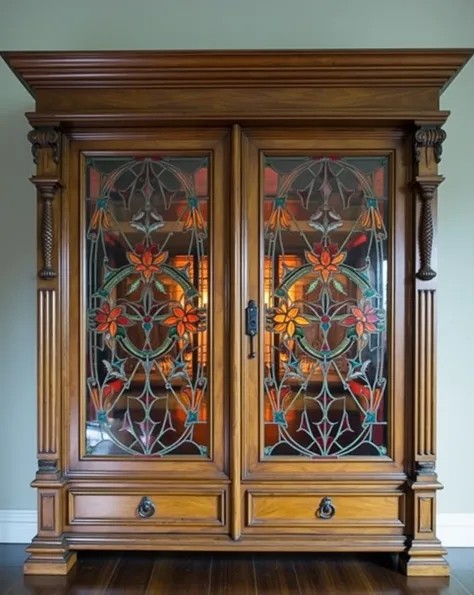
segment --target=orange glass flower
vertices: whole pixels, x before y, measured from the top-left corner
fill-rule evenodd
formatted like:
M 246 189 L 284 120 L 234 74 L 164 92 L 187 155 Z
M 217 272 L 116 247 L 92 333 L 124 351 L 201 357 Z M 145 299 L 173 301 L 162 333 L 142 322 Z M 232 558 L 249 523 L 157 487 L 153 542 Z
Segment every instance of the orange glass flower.
M 183 231 L 187 231 L 191 229 L 196 229 L 200 231 L 205 231 L 205 223 L 203 218 L 199 210 L 193 208 L 188 211 L 186 219 L 183 226 Z
M 187 231 L 193 229 L 203 232 L 206 226 L 204 219 L 199 209 L 199 203 L 197 198 L 193 197 L 188 199 L 188 210 L 185 221 L 183 225 L 183 231 Z
M 378 322 L 379 320 L 376 310 L 368 303 L 361 308 L 357 307 L 351 307 L 351 314 L 341 321 L 341 324 L 345 326 L 355 326 L 356 333 L 359 338 L 363 336 L 366 333 L 376 332 L 377 329 L 374 323 Z
M 167 326 L 176 326 L 177 333 L 179 337 L 182 337 L 186 331 L 193 332 L 197 332 L 199 329 L 197 325 L 200 319 L 197 309 L 190 304 L 186 304 L 184 308 L 180 307 L 173 307 L 173 315 L 163 320 L 163 324 Z
M 99 226 L 103 229 L 108 229 L 111 225 L 108 212 L 107 211 L 107 200 L 102 198 L 97 201 L 96 206 L 97 207 L 91 221 L 91 229 L 96 230 Z
M 143 245 L 138 245 L 135 250 L 135 253 L 131 252 L 126 253 L 129 260 L 135 267 L 135 272 L 141 272 L 146 282 L 149 282 L 153 275 L 161 270 L 159 265 L 166 261 L 169 252 L 163 252 L 159 253 L 157 246 L 153 245 L 145 248 Z
M 373 208 L 367 208 L 363 213 L 361 219 L 361 225 L 363 229 L 372 230 L 370 229 L 383 230 L 384 229 L 382 218 L 380 213 L 377 209 Z
M 310 323 L 307 319 L 300 315 L 299 309 L 296 307 L 289 307 L 286 303 L 282 303 L 280 307 L 275 307 L 275 313 L 273 317 L 273 322 L 275 323 L 274 332 L 285 332 L 289 337 L 293 337 L 295 333 L 297 325 L 309 325 Z
M 111 226 L 108 214 L 106 210 L 102 208 L 98 208 L 95 212 L 91 221 L 91 229 L 96 230 L 99 226 L 103 229 L 107 229 Z
M 109 303 L 105 303 L 103 307 L 97 309 L 96 314 L 95 321 L 98 325 L 96 329 L 99 332 L 108 332 L 112 337 L 116 336 L 119 326 L 123 326 L 132 324 L 130 320 L 125 316 L 123 314 L 123 306 L 118 306 L 111 309 Z
M 276 207 L 273 211 L 268 221 L 267 228 L 268 231 L 275 231 L 277 228 L 285 230 L 291 230 L 291 222 L 292 222 L 290 213 L 284 208 L 280 207 Z
M 339 265 L 343 263 L 346 257 L 346 252 L 338 252 L 338 246 L 335 244 L 329 244 L 328 246 L 324 246 L 321 244 L 315 244 L 313 252 L 306 251 L 305 254 L 307 261 L 311 263 L 315 272 L 320 272 L 324 282 L 326 284 L 331 274 L 337 272 L 339 269 Z

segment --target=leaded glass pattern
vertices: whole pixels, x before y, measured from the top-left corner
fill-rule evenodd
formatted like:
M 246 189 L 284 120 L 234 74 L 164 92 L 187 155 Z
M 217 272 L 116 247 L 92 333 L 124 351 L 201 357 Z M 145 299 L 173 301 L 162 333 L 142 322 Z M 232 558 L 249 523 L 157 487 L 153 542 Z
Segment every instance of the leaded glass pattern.
M 86 162 L 86 276 L 87 280 L 86 427 L 87 455 L 126 456 L 208 455 L 209 441 L 208 330 L 208 275 L 209 265 L 208 242 L 208 157 L 115 155 L 111 156 L 88 156 Z
M 264 343 L 264 453 L 265 457 L 286 456 L 321 457 L 378 456 L 387 454 L 387 319 L 388 269 L 387 264 L 389 203 L 388 198 L 388 161 L 386 157 L 314 157 L 266 156 L 264 164 L 264 292 L 266 325 Z

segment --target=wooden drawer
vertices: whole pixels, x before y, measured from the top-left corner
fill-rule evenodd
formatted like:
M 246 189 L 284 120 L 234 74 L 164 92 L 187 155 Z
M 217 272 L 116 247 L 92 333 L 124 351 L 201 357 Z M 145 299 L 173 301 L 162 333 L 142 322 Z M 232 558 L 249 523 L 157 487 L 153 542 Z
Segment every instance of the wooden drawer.
M 190 531 L 193 527 L 198 530 L 202 528 L 225 528 L 226 491 L 217 489 L 189 490 L 181 489 L 177 490 L 149 491 L 127 490 L 115 491 L 80 489 L 69 490 L 68 521 L 70 526 L 87 525 L 97 525 L 111 527 L 117 527 L 121 530 L 131 527 L 135 530 L 137 526 L 159 528 L 164 531 Z M 154 510 L 150 517 L 142 517 L 138 510 L 143 498 L 150 498 Z
M 347 533 L 349 529 L 379 532 L 385 532 L 391 528 L 397 533 L 404 528 L 404 495 L 400 490 L 386 493 L 363 492 L 353 493 L 335 493 L 315 491 L 283 492 L 253 490 L 247 492 L 246 502 L 247 508 L 247 527 L 270 528 L 275 527 L 301 530 L 306 527 L 313 532 L 317 527 L 324 531 L 330 529 L 340 529 Z M 325 497 L 330 497 L 330 504 L 333 508 L 333 516 L 326 518 L 321 514 L 320 505 Z

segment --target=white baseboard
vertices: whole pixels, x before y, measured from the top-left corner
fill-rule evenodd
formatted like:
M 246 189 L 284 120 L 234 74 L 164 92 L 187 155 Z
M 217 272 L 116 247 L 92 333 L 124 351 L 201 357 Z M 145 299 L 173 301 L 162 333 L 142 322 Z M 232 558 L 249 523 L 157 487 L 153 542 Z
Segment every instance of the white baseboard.
M 445 547 L 474 547 L 474 513 L 459 514 L 455 513 L 442 513 L 438 515 L 437 524 L 437 536 L 442 542 Z M 29 543 L 37 532 L 36 510 L 0 510 L 0 543 Z
M 437 536 L 445 547 L 474 547 L 474 513 L 439 513 L 437 519 Z
M 0 510 L 0 543 L 17 543 L 21 544 L 30 542 L 37 532 L 37 514 L 35 510 Z

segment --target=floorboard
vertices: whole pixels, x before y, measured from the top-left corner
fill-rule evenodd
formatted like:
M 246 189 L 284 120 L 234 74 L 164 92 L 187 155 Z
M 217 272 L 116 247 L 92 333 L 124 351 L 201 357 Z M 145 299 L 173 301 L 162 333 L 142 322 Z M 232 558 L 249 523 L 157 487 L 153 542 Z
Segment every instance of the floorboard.
M 396 556 L 382 555 L 279 554 L 143 553 L 104 553 L 94 552 L 80 553 L 78 563 L 67 577 L 24 577 L 22 567 L 25 557 L 24 546 L 0 544 L 0 595 L 190 595 L 354 595 L 365 594 L 388 595 L 474 595 L 474 548 L 449 550 L 448 559 L 452 568 L 452 578 L 407 578 L 396 570 Z
M 257 588 L 255 580 L 254 568 L 252 555 L 248 555 L 234 556 L 230 554 L 213 555 L 209 594 L 242 595 L 257 595 Z

